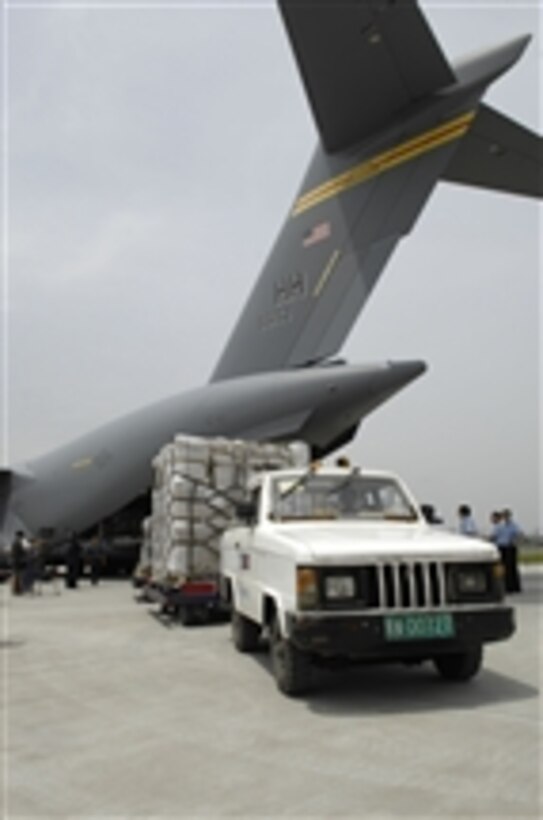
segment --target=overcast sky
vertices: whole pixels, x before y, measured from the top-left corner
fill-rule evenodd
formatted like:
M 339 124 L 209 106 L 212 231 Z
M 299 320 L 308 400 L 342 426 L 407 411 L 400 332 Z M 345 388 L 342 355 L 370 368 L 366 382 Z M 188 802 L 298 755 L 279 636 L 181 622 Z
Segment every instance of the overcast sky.
M 3 151 L 3 255 L 2 462 L 14 463 L 45 452 L 111 418 L 207 380 L 290 205 L 316 141 L 316 132 L 274 3 L 226 3 L 19 2 L 3 3 L 3 115 L 8 137 Z M 542 277 L 538 244 L 540 207 L 531 201 L 440 184 L 412 234 L 401 243 L 342 352 L 353 363 L 422 357 L 430 371 L 365 422 L 348 452 L 363 464 L 398 470 L 422 500 L 435 502 L 451 525 L 458 502 L 470 502 L 483 530 L 492 507 L 510 505 L 528 531 L 543 525 L 541 413 Z M 486 100 L 530 127 L 540 129 L 542 46 L 541 21 L 537 2 L 422 3 L 450 60 L 529 32 L 535 37 L 521 62 L 491 89 Z

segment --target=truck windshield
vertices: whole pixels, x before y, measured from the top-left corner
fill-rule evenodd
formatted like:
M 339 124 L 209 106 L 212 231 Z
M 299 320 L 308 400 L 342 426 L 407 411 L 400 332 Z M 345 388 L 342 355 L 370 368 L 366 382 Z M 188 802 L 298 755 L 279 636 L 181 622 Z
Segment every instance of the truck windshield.
M 299 476 L 283 476 L 275 479 L 273 485 L 271 518 L 276 521 L 289 521 L 307 519 L 385 520 L 412 521 L 417 520 L 417 513 L 398 484 L 392 478 L 366 476 L 355 472 L 348 475 L 307 474 L 301 482 Z

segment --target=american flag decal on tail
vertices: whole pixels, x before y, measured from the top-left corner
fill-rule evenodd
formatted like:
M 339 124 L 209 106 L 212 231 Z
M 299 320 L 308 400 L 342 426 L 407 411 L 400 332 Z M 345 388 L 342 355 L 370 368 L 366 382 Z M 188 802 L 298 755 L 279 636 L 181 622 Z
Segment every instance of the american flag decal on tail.
M 302 243 L 304 248 L 306 248 L 325 240 L 329 239 L 331 235 L 331 227 L 330 222 L 323 222 L 314 226 L 308 231 L 304 235 Z

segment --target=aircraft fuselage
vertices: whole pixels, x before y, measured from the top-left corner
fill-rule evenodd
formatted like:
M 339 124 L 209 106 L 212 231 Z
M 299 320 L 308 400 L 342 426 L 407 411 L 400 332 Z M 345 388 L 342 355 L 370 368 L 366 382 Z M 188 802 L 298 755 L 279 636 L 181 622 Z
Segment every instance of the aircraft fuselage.
M 324 453 L 348 430 L 355 429 L 361 418 L 424 371 L 426 366 L 420 361 L 367 366 L 332 366 L 263 374 L 214 383 L 187 393 L 166 399 L 106 425 L 53 452 L 14 468 L 14 485 L 4 519 L 4 540 L 11 539 L 14 530 L 20 527 L 32 533 L 45 529 L 61 539 L 71 530 L 81 531 L 116 511 L 150 487 L 152 476 L 151 461 L 162 445 L 178 433 L 206 436 L 242 437 L 251 439 L 288 440 L 304 438 L 318 455 Z

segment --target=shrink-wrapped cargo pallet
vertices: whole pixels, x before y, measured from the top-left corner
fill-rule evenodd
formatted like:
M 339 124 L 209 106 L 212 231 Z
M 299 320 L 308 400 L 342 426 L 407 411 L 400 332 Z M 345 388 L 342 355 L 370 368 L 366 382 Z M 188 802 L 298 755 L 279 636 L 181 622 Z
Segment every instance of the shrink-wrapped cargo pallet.
M 300 444 L 290 445 L 250 442 L 220 438 L 209 439 L 177 435 L 174 441 L 163 447 L 153 462 L 155 480 L 152 495 L 152 575 L 155 582 L 167 585 L 178 585 L 189 579 L 208 578 L 217 575 L 219 560 L 218 553 L 221 536 L 225 529 L 234 522 L 236 505 L 247 499 L 248 478 L 254 472 L 307 464 L 307 448 Z

